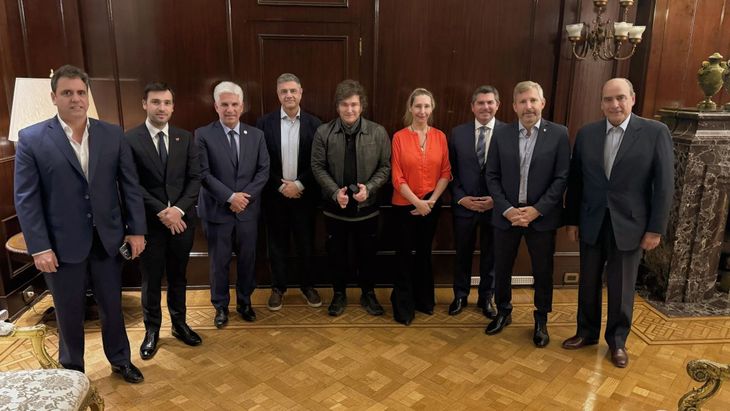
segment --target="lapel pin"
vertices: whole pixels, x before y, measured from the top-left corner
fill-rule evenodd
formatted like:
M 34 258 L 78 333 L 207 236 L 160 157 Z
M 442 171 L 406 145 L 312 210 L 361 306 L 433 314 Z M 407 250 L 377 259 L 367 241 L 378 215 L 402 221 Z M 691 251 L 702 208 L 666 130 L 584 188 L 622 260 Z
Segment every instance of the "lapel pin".
M 176 136 L 175 141 L 180 141 L 179 137 L 177 137 Z
M 243 134 L 247 134 L 247 130 L 245 130 L 244 129 Z

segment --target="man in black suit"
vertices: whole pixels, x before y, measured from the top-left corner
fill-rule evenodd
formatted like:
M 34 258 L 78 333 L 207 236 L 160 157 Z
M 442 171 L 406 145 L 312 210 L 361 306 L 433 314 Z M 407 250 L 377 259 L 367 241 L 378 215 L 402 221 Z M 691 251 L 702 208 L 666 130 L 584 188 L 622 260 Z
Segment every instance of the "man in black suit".
M 261 205 L 261 194 L 269 176 L 269 157 L 263 131 L 241 122 L 240 117 L 244 110 L 243 90 L 235 83 L 223 81 L 214 88 L 214 103 L 219 119 L 195 131 L 196 142 L 199 148 L 202 187 L 199 194 L 198 211 L 207 238 L 210 266 L 211 301 L 216 310 L 214 324 L 218 329 L 227 325 L 230 299 L 229 284 L 229 271 L 232 252 L 235 251 L 237 257 L 236 296 L 236 310 L 246 322 L 254 322 L 257 316 L 251 305 L 251 295 L 256 286 L 255 269 L 256 246 Z
M 477 88 L 472 95 L 471 109 L 474 115 L 474 120 L 454 128 L 448 141 L 449 153 L 453 179 L 449 185 L 451 190 L 455 246 L 456 254 L 453 285 L 454 299 L 449 308 L 449 315 L 458 315 L 466 306 L 471 284 L 473 254 L 478 230 L 480 239 L 480 261 L 479 268 L 480 278 L 477 305 L 488 318 L 494 318 L 497 314 L 492 302 L 494 290 L 494 259 L 492 217 L 493 200 L 488 191 L 484 173 L 488 150 L 494 129 L 503 123 L 494 117 L 499 108 L 499 94 L 495 87 L 485 85 Z
M 534 283 L 535 324 L 533 342 L 539 349 L 550 343 L 547 328 L 547 317 L 552 308 L 552 280 L 556 229 L 561 225 L 562 203 L 570 165 L 570 148 L 567 128 L 540 118 L 545 102 L 541 85 L 531 81 L 524 81 L 515 85 L 513 107 L 519 122 L 498 127 L 493 136 L 488 155 L 486 175 L 488 187 L 494 202 L 493 222 L 495 229 L 495 287 L 498 315 L 486 328 L 485 332 L 490 335 L 496 334 L 511 323 L 511 272 L 522 238 L 525 238 L 531 259 Z
M 146 333 L 140 348 L 140 357 L 145 360 L 152 358 L 157 350 L 162 317 L 160 304 L 162 276 L 167 273 L 167 302 L 172 325 L 172 335 L 186 344 L 193 346 L 201 344 L 202 340 L 186 323 L 186 269 L 194 238 L 194 208 L 200 188 L 198 153 L 191 134 L 187 131 L 168 125 L 174 109 L 174 93 L 167 84 L 154 82 L 145 86 L 142 105 L 148 116 L 144 123 L 126 133 L 135 161 L 144 200 L 148 229 L 146 251 L 140 255 L 140 265 L 142 276 L 142 303 Z
M 312 140 L 317 128 L 322 124 L 319 119 L 301 110 L 300 105 L 303 90 L 299 78 L 290 73 L 284 73 L 277 78 L 277 95 L 281 104 L 280 109 L 265 115 L 257 121 L 257 127 L 264 132 L 271 165 L 269 179 L 263 194 L 266 207 L 264 214 L 267 226 L 269 253 L 272 275 L 272 292 L 267 304 L 268 309 L 274 311 L 281 309 L 283 302 L 283 296 L 287 289 L 287 274 L 297 270 L 299 274 L 300 289 L 310 307 L 321 307 L 322 301 L 312 282 L 311 263 L 315 215 L 319 189 L 313 177 L 310 165 Z M 296 264 L 289 264 L 289 246 L 292 235 L 297 254 Z
M 123 259 L 119 250 L 123 243 L 128 243 L 131 258 L 135 258 L 145 249 L 144 236 L 146 230 L 143 201 L 131 152 L 121 129 L 117 126 L 87 117 L 89 79 L 87 74 L 77 67 L 66 65 L 56 70 L 51 80 L 51 97 L 59 115 L 21 130 L 15 160 L 15 205 L 28 249 L 38 270 L 44 273 L 44 278 L 53 297 L 59 334 L 59 361 L 64 368 L 84 371 L 84 337 L 85 291 L 90 284 L 99 307 L 104 351 L 114 373 L 120 374 L 128 383 L 143 382 L 143 374 L 131 363 L 129 343 L 122 314 L 121 272 Z
M 601 325 L 602 276 L 605 264 L 608 293 L 608 316 L 605 333 L 613 364 L 621 369 L 629 363 L 625 345 L 631 325 L 636 277 L 643 250 L 650 250 L 658 246 L 666 229 L 674 190 L 674 162 L 672 144 L 669 129 L 663 123 L 633 115 L 631 111 L 635 101 L 633 86 L 626 78 L 614 78 L 605 83 L 602 90 L 601 108 L 606 119 L 585 126 L 579 130 L 575 141 L 566 200 L 568 224 L 567 233 L 574 242 L 580 238 L 580 260 L 581 264 L 576 335 L 563 342 L 563 349 L 575 349 L 598 343 Z

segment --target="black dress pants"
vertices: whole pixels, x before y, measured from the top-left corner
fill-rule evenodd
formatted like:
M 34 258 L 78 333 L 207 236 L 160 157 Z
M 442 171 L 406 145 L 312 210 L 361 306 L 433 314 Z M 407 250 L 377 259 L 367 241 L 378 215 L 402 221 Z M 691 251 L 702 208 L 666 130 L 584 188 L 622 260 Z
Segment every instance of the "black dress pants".
M 335 292 L 345 292 L 352 272 L 356 275 L 358 283 L 363 293 L 374 290 L 374 279 L 375 259 L 377 248 L 378 215 L 367 219 L 358 221 L 347 221 L 325 216 L 327 235 L 326 243 L 332 274 L 333 288 Z M 355 262 L 354 267 L 350 267 L 349 261 L 351 240 Z
M 555 230 L 543 231 L 537 231 L 530 227 L 512 227 L 506 230 L 495 228 L 494 232 L 495 260 L 495 301 L 499 314 L 509 315 L 512 311 L 511 296 L 511 278 L 512 270 L 518 251 L 521 239 L 525 238 L 531 261 L 532 272 L 534 280 L 534 302 L 535 308 L 534 317 L 537 322 L 547 322 L 547 314 L 552 311 L 553 271 L 553 257 L 555 249 Z
M 596 244 L 592 245 L 580 241 L 580 264 L 581 268 L 579 283 L 578 320 L 577 334 L 587 339 L 597 340 L 600 334 L 601 323 L 602 277 L 605 265 L 608 298 L 608 309 L 605 339 L 610 348 L 624 348 L 631 326 L 636 282 L 639 264 L 643 253 L 641 248 L 625 251 L 617 248 L 609 213 L 607 210 Z
M 301 288 L 313 286 L 311 269 L 312 253 L 312 248 L 316 209 L 311 201 L 303 199 L 289 199 L 279 195 L 280 199 L 272 196 L 266 198 L 265 216 L 267 225 L 267 235 L 269 255 L 272 277 L 272 287 L 285 293 L 288 284 L 292 277 L 291 273 L 298 273 L 298 281 Z M 290 244 L 293 236 L 296 255 L 295 264 L 290 264 Z
M 394 279 L 394 284 L 390 299 L 392 304 L 395 319 L 402 322 L 412 319 L 415 314 L 415 310 L 426 312 L 433 310 L 435 304 L 434 283 L 432 268 L 432 243 L 441 207 L 437 204 L 427 216 L 411 215 L 412 206 L 394 206 L 394 211 L 397 223 L 398 243 L 397 255 L 398 271 Z
M 173 235 L 170 230 L 160 223 L 148 223 L 149 231 L 146 237 L 147 244 L 144 251 L 140 256 L 140 268 L 142 276 L 142 303 L 145 327 L 147 331 L 159 331 L 162 319 L 161 308 L 161 286 L 163 275 L 167 281 L 167 302 L 172 324 L 183 324 L 186 319 L 186 271 L 190 252 L 194 239 L 194 226 L 188 221 L 187 229 L 179 234 Z

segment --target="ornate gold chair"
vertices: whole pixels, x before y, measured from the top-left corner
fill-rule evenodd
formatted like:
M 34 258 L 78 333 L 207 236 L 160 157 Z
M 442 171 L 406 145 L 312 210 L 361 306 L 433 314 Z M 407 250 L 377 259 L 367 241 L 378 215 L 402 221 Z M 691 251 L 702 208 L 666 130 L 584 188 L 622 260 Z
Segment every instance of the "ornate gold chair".
M 722 364 L 706 360 L 692 360 L 687 365 L 687 372 L 694 381 L 705 382 L 701 387 L 693 389 L 682 397 L 678 403 L 678 411 L 695 411 L 700 410 L 701 404 L 708 400 L 717 393 L 721 386 L 723 379 L 730 379 L 730 365 Z
M 0 403 L 4 409 L 14 410 L 39 409 L 70 410 L 85 410 L 89 408 L 96 411 L 102 411 L 104 407 L 104 401 L 86 375 L 78 371 L 62 369 L 59 363 L 52 358 L 47 352 L 44 344 L 47 333 L 46 325 L 38 325 L 31 327 L 15 327 L 9 323 L 5 323 L 0 320 L 0 340 L 26 339 L 30 340 L 34 357 L 38 360 L 43 370 L 37 370 L 0 372 Z

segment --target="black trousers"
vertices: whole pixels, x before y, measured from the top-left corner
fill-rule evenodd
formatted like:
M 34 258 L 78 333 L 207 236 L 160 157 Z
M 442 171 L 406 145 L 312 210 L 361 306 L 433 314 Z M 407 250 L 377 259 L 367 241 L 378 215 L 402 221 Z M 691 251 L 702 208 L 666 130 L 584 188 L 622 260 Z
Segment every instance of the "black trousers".
M 552 311 L 553 271 L 553 257 L 555 249 L 555 230 L 543 231 L 537 231 L 530 227 L 512 227 L 506 230 L 495 228 L 494 232 L 495 264 L 495 302 L 500 314 L 509 315 L 512 311 L 511 296 L 511 273 L 519 249 L 521 238 L 525 238 L 531 261 L 532 272 L 534 279 L 534 304 L 536 309 L 534 315 L 536 321 L 546 322 L 548 313 Z
M 327 235 L 326 245 L 332 273 L 333 288 L 335 292 L 345 292 L 352 272 L 356 275 L 358 284 L 363 292 L 373 291 L 374 285 L 375 258 L 377 250 L 377 236 L 379 216 L 375 216 L 361 221 L 345 221 L 325 216 Z M 350 267 L 349 260 L 350 252 L 353 251 L 355 262 L 354 267 Z M 350 249 L 351 240 L 353 246 L 351 251 Z
M 592 245 L 580 241 L 580 268 L 577 334 L 588 339 L 599 339 L 601 324 L 602 276 L 605 266 L 608 296 L 608 315 L 605 333 L 605 339 L 610 348 L 624 348 L 630 330 L 633 311 L 635 288 L 639 264 L 642 256 L 642 251 L 640 247 L 634 250 L 622 251 L 617 248 L 609 213 L 607 211 L 596 244 Z
M 432 269 L 432 243 L 440 212 L 440 205 L 436 205 L 427 216 L 411 215 L 412 206 L 393 206 L 397 224 L 398 234 L 397 242 L 398 246 L 396 255 L 399 269 L 394 279 L 393 289 L 390 298 L 392 305 L 395 319 L 403 321 L 414 318 L 415 310 L 424 311 L 432 311 L 435 304 L 434 281 Z
M 84 371 L 84 349 L 85 345 L 84 322 L 86 307 L 86 289 L 91 286 L 99 311 L 102 330 L 102 339 L 104 352 L 111 365 L 122 366 L 130 363 L 130 350 L 121 305 L 121 270 L 123 258 L 117 253 L 113 256 L 108 256 L 95 229 L 91 253 L 84 261 L 77 263 L 68 263 L 60 262 L 56 273 L 44 273 L 44 277 L 53 298 L 59 337 L 59 361 L 64 368 Z
M 313 286 L 311 269 L 312 263 L 312 248 L 316 210 L 313 204 L 307 200 L 297 199 L 289 199 L 279 195 L 280 199 L 273 196 L 266 198 L 265 217 L 267 225 L 267 239 L 272 277 L 272 288 L 285 292 L 292 273 L 298 273 L 298 280 L 301 288 Z M 296 255 L 295 264 L 290 264 L 289 258 L 290 252 L 290 244 L 293 237 Z
M 454 298 L 468 297 L 471 287 L 472 265 L 477 233 L 479 233 L 480 245 L 479 268 L 480 283 L 478 289 L 478 296 L 490 299 L 494 292 L 494 265 L 495 259 L 493 243 L 494 237 L 491 221 L 492 210 L 482 213 L 475 213 L 471 216 L 465 217 L 455 215 L 453 219 L 456 254 L 453 284 Z
M 167 281 L 167 302 L 172 324 L 183 324 L 186 319 L 186 270 L 194 239 L 194 226 L 190 223 L 185 231 L 174 236 L 168 228 L 160 223 L 148 223 L 147 244 L 144 251 L 140 256 L 140 268 L 142 276 L 142 303 L 145 327 L 149 331 L 159 331 L 162 319 L 161 308 L 161 286 L 163 275 Z

